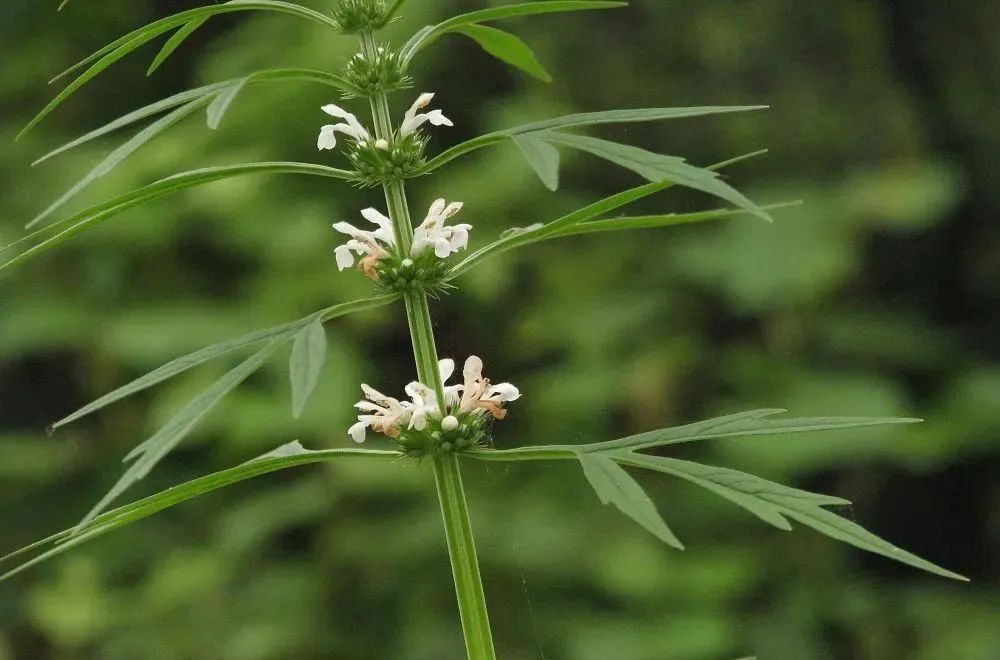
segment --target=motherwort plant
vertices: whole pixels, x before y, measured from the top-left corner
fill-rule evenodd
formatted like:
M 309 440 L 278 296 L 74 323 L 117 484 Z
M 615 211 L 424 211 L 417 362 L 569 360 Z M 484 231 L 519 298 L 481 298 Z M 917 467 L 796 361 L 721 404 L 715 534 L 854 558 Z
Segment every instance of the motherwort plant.
M 486 260 L 534 243 L 588 233 L 646 229 L 713 220 L 746 213 L 769 221 L 769 213 L 722 180 L 715 172 L 746 155 L 702 169 L 675 157 L 587 135 L 579 130 L 602 124 L 655 121 L 761 109 L 756 106 L 605 110 L 547 119 L 483 135 L 439 152 L 429 147 L 433 136 L 453 125 L 445 112 L 456 99 L 408 89 L 438 89 L 434 81 L 414 81 L 409 73 L 416 57 L 447 35 L 467 36 L 496 58 L 540 80 L 550 77 L 525 43 L 492 23 L 511 17 L 618 8 L 623 2 L 560 0 L 508 4 L 463 14 L 421 29 L 402 45 L 386 43 L 375 36 L 405 8 L 419 9 L 419 3 L 402 0 L 342 0 L 330 15 L 278 0 L 235 0 L 176 13 L 123 36 L 61 74 L 80 73 L 27 125 L 26 132 L 107 67 L 158 36 L 173 32 L 149 69 L 156 69 L 190 34 L 213 16 L 238 12 L 276 12 L 317 24 L 337 35 L 357 40 L 359 50 L 336 72 L 298 68 L 270 69 L 185 91 L 135 111 L 48 154 L 43 160 L 126 126 L 156 117 L 29 224 L 38 226 L 58 208 L 155 136 L 203 108 L 210 128 L 216 129 L 234 100 L 249 86 L 293 79 L 327 86 L 335 101 L 316 109 L 318 156 L 340 161 L 341 167 L 301 162 L 261 162 L 199 169 L 170 176 L 44 226 L 6 248 L 18 250 L 0 268 L 4 271 L 132 208 L 187 188 L 254 173 L 303 175 L 338 180 L 373 190 L 370 208 L 360 210 L 360 226 L 344 219 L 332 225 L 342 244 L 331 251 L 331 268 L 356 271 L 373 281 L 374 296 L 331 306 L 300 319 L 225 341 L 177 359 L 104 396 L 54 424 L 53 430 L 203 363 L 232 354 L 250 353 L 126 456 L 127 470 L 110 492 L 75 526 L 3 558 L 22 560 L 5 578 L 101 535 L 202 494 L 262 474 L 308 463 L 353 458 L 382 460 L 413 456 L 410 469 L 428 469 L 434 473 L 469 659 L 488 660 L 495 656 L 460 467 L 463 461 L 575 461 L 602 502 L 613 505 L 671 547 L 684 547 L 625 467 L 669 474 L 711 491 L 784 531 L 793 520 L 838 540 L 945 577 L 963 578 L 890 544 L 829 509 L 849 502 L 780 485 L 739 471 L 681 460 L 658 451 L 678 443 L 738 436 L 783 434 L 916 422 L 912 419 L 844 418 L 787 418 L 778 410 L 757 410 L 593 444 L 532 446 L 503 451 L 492 449 L 487 432 L 523 394 L 512 383 L 493 383 L 484 374 L 484 359 L 470 355 L 456 376 L 456 362 L 437 354 L 430 304 L 461 283 L 461 276 Z M 228 470 L 212 474 L 117 508 L 108 508 L 127 488 L 146 475 L 229 393 L 284 346 L 291 344 L 290 374 L 294 415 L 300 413 L 317 381 L 326 353 L 325 322 L 354 312 L 388 304 L 396 306 L 409 327 L 416 377 L 397 398 L 363 383 L 356 423 L 344 432 L 345 447 L 308 450 L 296 442 Z M 557 189 L 561 150 L 577 150 L 632 171 L 644 182 L 555 219 L 509 230 L 468 253 L 473 226 L 457 221 L 463 205 L 443 190 L 425 213 L 411 214 L 405 184 L 476 150 L 502 145 L 515 147 L 549 190 Z M 730 208 L 700 212 L 631 216 L 618 213 L 624 206 L 676 186 L 691 188 L 729 203 Z M 385 439 L 390 450 L 357 447 L 373 434 Z M 390 95 L 405 97 L 401 116 L 390 108 Z

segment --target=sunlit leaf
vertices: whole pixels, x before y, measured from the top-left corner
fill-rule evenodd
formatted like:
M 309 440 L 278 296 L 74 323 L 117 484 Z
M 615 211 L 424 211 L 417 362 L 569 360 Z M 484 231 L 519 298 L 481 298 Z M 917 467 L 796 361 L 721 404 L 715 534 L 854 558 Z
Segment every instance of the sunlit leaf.
M 294 417 L 298 418 L 304 409 L 309 397 L 317 384 L 327 355 L 327 339 L 322 320 L 318 319 L 300 330 L 295 336 L 289 364 L 289 370 L 292 393 L 292 408 Z
M 586 477 L 603 504 L 612 504 L 662 541 L 678 549 L 683 549 L 683 545 L 664 522 L 655 505 L 637 482 L 611 459 L 604 456 L 581 454 L 579 459 Z
M 525 72 L 535 78 L 544 82 L 551 82 L 551 76 L 540 63 L 531 49 L 517 36 L 495 28 L 478 25 L 467 25 L 456 29 L 458 33 L 466 35 L 478 43 L 483 50 L 494 57 L 508 64 Z

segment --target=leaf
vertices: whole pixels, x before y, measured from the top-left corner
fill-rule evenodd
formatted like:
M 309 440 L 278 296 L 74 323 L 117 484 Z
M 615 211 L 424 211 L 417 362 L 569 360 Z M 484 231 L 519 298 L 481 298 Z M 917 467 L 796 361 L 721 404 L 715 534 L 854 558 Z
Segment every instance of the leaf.
M 749 214 L 745 209 L 715 209 L 705 211 L 686 213 L 673 213 L 657 215 L 637 216 L 624 216 L 581 223 L 562 230 L 553 236 L 563 237 L 602 232 L 658 228 L 711 221 Z M 760 208 L 768 211 L 800 205 L 797 201 L 764 205 Z
M 205 23 L 210 18 L 206 16 L 186 23 L 175 32 L 164 45 L 158 53 L 147 70 L 147 76 L 152 75 L 188 37 Z
M 557 149 L 544 141 L 527 136 L 513 136 L 513 140 L 543 183 L 551 191 L 558 190 L 559 178 L 560 155 Z
M 129 396 L 149 388 L 190 369 L 212 360 L 272 339 L 288 339 L 313 324 L 320 324 L 338 317 L 388 304 L 400 298 L 396 294 L 357 300 L 329 307 L 292 322 L 260 330 L 212 345 L 171 361 L 135 380 L 97 399 L 55 423 L 50 428 L 55 430 Z
M 256 353 L 242 362 L 193 399 L 153 435 L 130 452 L 123 461 L 132 463 L 125 473 L 106 495 L 91 509 L 81 522 L 81 526 L 91 521 L 113 501 L 132 485 L 147 475 L 151 469 L 179 443 L 222 399 L 259 368 L 287 339 L 277 337 Z
M 515 233 L 506 235 L 469 255 L 449 271 L 448 280 L 453 279 L 466 272 L 486 259 L 506 251 L 551 238 L 567 235 L 576 227 L 640 199 L 674 186 L 672 182 L 645 184 L 613 195 L 545 224 L 536 224 Z M 758 151 L 715 164 L 709 169 L 719 169 L 763 153 Z
M 744 106 L 704 106 L 665 108 L 622 109 L 574 114 L 525 124 L 501 132 L 511 135 L 516 135 L 542 131 L 559 130 L 584 126 L 624 123 L 639 123 L 663 120 L 762 110 L 768 107 L 764 105 L 748 105 Z
M 466 35 L 478 43 L 482 49 L 492 56 L 525 72 L 535 78 L 547 83 L 552 81 L 551 75 L 547 72 L 537 59 L 532 50 L 517 36 L 495 28 L 478 25 L 467 25 L 456 29 L 458 33 Z
M 668 545 L 683 550 L 683 545 L 666 525 L 653 503 L 638 483 L 610 458 L 581 454 L 579 458 L 585 475 L 603 504 L 612 504 Z
M 216 130 L 225 114 L 235 98 L 247 83 L 248 78 L 242 78 L 217 93 L 214 99 L 207 109 L 207 124 L 210 129 Z
M 53 213 L 57 209 L 73 198 L 96 180 L 112 171 L 123 161 L 144 145 L 203 106 L 207 104 L 207 98 L 199 98 L 179 107 L 147 127 L 112 152 L 65 193 L 27 224 L 26 228 L 33 227 Z
M 514 4 L 471 12 L 454 17 L 436 25 L 423 27 L 400 49 L 405 63 L 409 62 L 418 51 L 428 46 L 441 36 L 450 32 L 455 32 L 466 26 L 512 17 L 539 14 L 616 8 L 626 6 L 626 2 L 556 0 Z
M 485 147 L 503 143 L 515 136 L 554 130 L 594 125 L 621 123 L 635 123 L 727 113 L 760 110 L 768 106 L 702 106 L 698 107 L 626 109 L 574 114 L 526 124 L 479 136 L 448 149 L 429 161 L 421 168 L 420 173 L 428 173 L 461 156 Z
M 210 96 L 240 80 L 231 79 L 184 91 L 129 113 L 58 148 L 37 159 L 32 165 L 36 165 L 57 155 L 121 128 L 151 116 L 193 100 Z M 249 85 L 272 81 L 306 80 L 328 85 L 349 93 L 358 92 L 351 84 L 340 76 L 317 70 L 296 68 L 258 70 L 244 77 Z
M 85 71 L 68 85 L 33 118 L 17 137 L 21 138 L 70 96 L 111 65 L 158 36 L 191 21 L 226 13 L 254 10 L 273 11 L 306 19 L 334 29 L 339 28 L 334 20 L 317 11 L 290 3 L 273 0 L 235 0 L 224 4 L 201 7 L 177 13 L 154 22 L 127 34 L 102 48 L 54 78 L 53 82 L 83 67 L 90 65 Z
M 786 411 L 779 409 L 763 409 L 734 414 L 682 426 L 648 432 L 616 440 L 580 446 L 583 452 L 603 452 L 621 449 L 639 450 L 699 440 L 756 435 L 773 435 L 876 426 L 919 423 L 920 419 L 906 418 L 833 417 L 816 417 L 777 419 L 769 419 Z
M 292 392 L 292 408 L 294 417 L 299 418 L 307 402 L 319 379 L 327 354 L 327 337 L 321 320 L 317 319 L 298 332 L 295 336 L 289 364 L 289 369 Z
M 643 455 L 627 452 L 615 458 L 628 465 L 669 473 L 710 489 L 767 521 L 783 529 L 791 528 L 783 517 L 791 518 L 827 536 L 865 550 L 940 576 L 967 582 L 965 577 L 935 565 L 880 538 L 856 524 L 822 507 L 832 505 L 850 504 L 844 500 L 787 487 L 741 472 L 664 457 Z
M 306 450 L 297 442 L 293 442 L 242 465 L 205 476 L 174 487 L 138 501 L 99 515 L 82 526 L 68 529 L 0 558 L 0 564 L 55 543 L 59 544 L 0 576 L 2 582 L 33 566 L 60 555 L 79 545 L 107 533 L 204 494 L 265 474 L 297 466 L 347 457 L 382 458 L 395 458 L 401 455 L 394 451 L 367 450 L 355 448 L 314 451 Z
M 550 131 L 535 134 L 548 142 L 584 151 L 629 169 L 652 182 L 668 181 L 714 195 L 732 203 L 765 220 L 771 221 L 770 216 L 742 194 L 721 180 L 714 171 L 689 165 L 679 157 L 658 154 L 640 148 L 591 137 Z
M 347 180 L 353 176 L 351 172 L 314 164 L 289 162 L 265 162 L 206 168 L 176 174 L 79 212 L 0 248 L 0 252 L 33 240 L 39 240 L 54 229 L 67 226 L 63 231 L 38 243 L 0 265 L 0 271 L 23 262 L 55 247 L 74 235 L 93 227 L 131 208 L 187 188 L 237 176 L 260 173 L 304 174 Z

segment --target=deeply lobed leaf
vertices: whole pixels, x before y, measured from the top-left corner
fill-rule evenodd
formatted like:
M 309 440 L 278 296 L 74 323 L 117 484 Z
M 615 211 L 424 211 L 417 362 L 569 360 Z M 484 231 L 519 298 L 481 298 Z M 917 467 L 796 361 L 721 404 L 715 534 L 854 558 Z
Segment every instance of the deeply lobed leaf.
M 41 241 L 0 265 L 0 271 L 15 266 L 55 247 L 75 235 L 100 224 L 129 209 L 187 188 L 238 176 L 261 173 L 302 174 L 347 180 L 353 176 L 351 172 L 314 164 L 289 162 L 265 162 L 228 166 L 204 168 L 176 174 L 79 212 L 0 248 L 0 252 L 34 241 Z M 49 238 L 42 238 L 59 227 L 66 228 Z
M 1 564 L 43 548 L 49 549 L 0 576 L 0 583 L 36 565 L 60 555 L 79 545 L 117 529 L 194 498 L 239 482 L 269 473 L 297 466 L 348 457 L 381 458 L 398 458 L 400 454 L 394 451 L 368 450 L 356 448 L 309 451 L 296 441 L 283 446 L 272 452 L 236 467 L 214 473 L 179 485 L 135 502 L 98 515 L 84 524 L 63 531 L 0 558 Z
M 181 12 L 154 22 L 127 34 L 102 48 L 57 76 L 54 81 L 92 63 L 84 72 L 68 85 L 27 124 L 17 137 L 22 137 L 74 93 L 112 64 L 159 36 L 175 28 L 220 14 L 252 10 L 277 12 L 306 19 L 334 29 L 338 27 L 335 21 L 320 12 L 291 3 L 274 0 L 235 0 L 223 4 L 201 7 Z

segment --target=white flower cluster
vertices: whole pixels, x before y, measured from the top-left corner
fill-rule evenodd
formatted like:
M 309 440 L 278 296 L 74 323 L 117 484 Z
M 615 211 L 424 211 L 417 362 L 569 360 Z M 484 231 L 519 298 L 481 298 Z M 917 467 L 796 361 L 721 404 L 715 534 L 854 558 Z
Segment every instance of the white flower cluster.
M 375 266 L 378 261 L 387 257 L 394 252 L 395 244 L 391 220 L 373 207 L 361 211 L 361 216 L 378 227 L 371 231 L 360 229 L 347 222 L 337 222 L 332 226 L 335 230 L 351 237 L 347 242 L 335 249 L 337 266 L 341 271 L 354 265 L 356 255 L 363 256 L 358 266 L 370 277 L 375 277 Z M 415 258 L 432 248 L 437 257 L 444 258 L 467 247 L 471 224 L 460 224 L 448 226 L 444 223 L 459 212 L 463 206 L 461 202 L 446 203 L 445 199 L 437 199 L 432 203 L 424 220 L 416 229 L 409 257 Z
M 336 134 L 340 132 L 352 138 L 361 145 L 372 141 L 372 136 L 355 115 L 334 104 L 329 104 L 322 107 L 323 111 L 333 117 L 345 120 L 341 123 L 325 125 L 321 128 L 316 147 L 321 151 L 334 149 L 337 144 Z M 453 126 L 452 122 L 437 109 L 424 113 L 417 112 L 428 106 L 434 97 L 434 93 L 422 93 L 405 114 L 398 132 L 400 138 L 408 137 L 424 124 L 428 122 L 436 126 Z M 385 150 L 390 147 L 386 139 L 377 139 L 374 143 L 377 148 Z
M 356 423 L 350 427 L 349 434 L 358 443 L 364 442 L 368 429 L 395 439 L 405 430 L 425 430 L 429 418 L 440 420 L 441 428 L 446 431 L 455 431 L 466 418 L 479 419 L 487 413 L 496 419 L 503 419 L 507 413 L 502 404 L 516 400 L 521 396 L 518 388 L 509 383 L 492 384 L 482 374 L 483 362 L 478 356 L 470 356 L 465 363 L 463 371 L 463 383 L 444 387 L 444 404 L 439 403 L 433 389 L 422 383 L 413 381 L 404 390 L 411 400 L 403 401 L 385 395 L 365 384 L 361 385 L 365 398 L 355 405 L 361 412 Z M 442 381 L 446 383 L 454 371 L 455 363 L 450 359 L 443 359 L 438 363 Z

